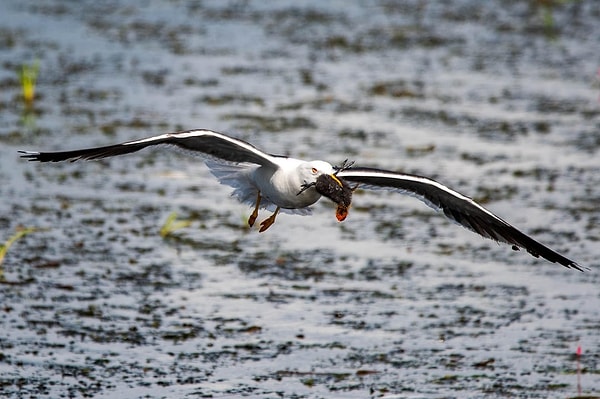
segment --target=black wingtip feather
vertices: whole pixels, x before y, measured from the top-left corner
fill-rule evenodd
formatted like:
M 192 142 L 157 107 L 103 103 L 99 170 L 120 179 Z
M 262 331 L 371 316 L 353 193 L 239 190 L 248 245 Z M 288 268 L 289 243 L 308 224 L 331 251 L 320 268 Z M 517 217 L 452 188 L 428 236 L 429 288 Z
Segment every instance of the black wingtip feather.
M 447 217 L 468 229 L 486 238 L 511 245 L 512 249 L 522 248 L 535 257 L 541 257 L 551 262 L 560 264 L 565 267 L 583 272 L 589 269 L 563 256 L 530 237 L 479 205 L 469 198 L 435 181 L 425 177 L 371 168 L 349 168 L 340 173 L 340 177 L 350 181 L 368 186 L 396 190 L 402 193 L 412 194 L 437 210 L 441 210 Z
M 122 155 L 138 151 L 147 145 L 124 145 L 120 144 L 116 145 L 78 150 L 55 152 L 40 152 L 18 151 L 22 154 L 21 157 L 29 161 L 46 162 L 54 162 L 69 161 L 74 162 L 81 159 L 86 160 L 95 160 L 109 157 L 117 155 Z

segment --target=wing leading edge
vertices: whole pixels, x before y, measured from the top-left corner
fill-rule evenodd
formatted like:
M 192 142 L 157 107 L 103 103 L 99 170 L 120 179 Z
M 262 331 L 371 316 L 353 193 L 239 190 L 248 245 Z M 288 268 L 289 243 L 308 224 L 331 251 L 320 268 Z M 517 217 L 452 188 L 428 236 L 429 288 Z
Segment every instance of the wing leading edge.
M 371 168 L 347 168 L 339 172 L 337 176 L 350 182 L 359 183 L 361 188 L 384 189 L 410 195 L 421 200 L 434 209 L 443 212 L 447 217 L 468 229 L 486 238 L 512 245 L 514 249 L 523 248 L 535 257 L 541 257 L 569 268 L 583 271 L 583 267 L 530 237 L 525 234 L 471 199 L 431 179 L 425 177 Z
M 224 135 L 220 133 L 208 130 L 191 130 L 174 133 L 170 133 L 138 140 L 130 141 L 114 145 L 68 151 L 48 152 L 20 151 L 22 157 L 31 161 L 48 162 L 56 162 L 69 160 L 73 162 L 80 159 L 87 160 L 99 159 L 136 152 L 150 146 L 161 145 L 174 145 L 183 149 L 202 154 L 228 162 L 239 163 L 246 162 L 261 165 L 276 165 L 275 160 L 278 156 L 265 153 L 247 142 Z

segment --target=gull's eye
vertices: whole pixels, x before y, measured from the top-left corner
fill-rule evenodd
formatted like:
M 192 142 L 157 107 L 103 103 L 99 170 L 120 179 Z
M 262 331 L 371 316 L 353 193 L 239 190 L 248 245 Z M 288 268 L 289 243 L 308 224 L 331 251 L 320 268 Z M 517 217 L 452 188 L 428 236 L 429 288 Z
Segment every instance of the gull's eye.
M 314 168 L 314 166 L 311 170 L 312 173 L 315 174 L 318 172 L 317 168 Z

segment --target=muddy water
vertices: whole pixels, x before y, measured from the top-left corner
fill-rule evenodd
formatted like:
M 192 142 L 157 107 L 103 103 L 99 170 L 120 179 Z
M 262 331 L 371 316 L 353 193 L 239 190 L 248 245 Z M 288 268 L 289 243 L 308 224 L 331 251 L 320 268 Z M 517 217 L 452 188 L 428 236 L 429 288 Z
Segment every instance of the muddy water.
M 275 398 L 568 397 L 600 395 L 599 165 L 600 127 L 598 52 L 600 3 L 594 1 L 546 2 L 529 1 L 365 2 L 302 2 L 269 4 L 261 2 L 43 2 L 6 0 L 0 6 L 0 241 L 7 240 L 21 226 L 41 229 L 14 243 L 4 259 L 1 285 L 0 390 L 5 397 L 242 397 Z M 180 129 L 203 127 L 228 132 L 273 152 L 339 163 L 348 157 L 360 164 L 429 175 L 479 200 L 507 220 L 593 270 L 578 273 L 482 239 L 446 221 L 414 199 L 383 193 L 357 192 L 348 219 L 339 224 L 332 203 L 318 203 L 312 217 L 282 215 L 264 235 L 244 226 L 249 210 L 228 197 L 229 190 L 215 182 L 199 159 L 168 151 L 150 151 L 100 162 L 41 165 L 19 160 L 17 149 L 55 150 L 107 144 Z M 17 70 L 37 60 L 40 67 L 34 104 L 24 106 Z M 158 232 L 171 212 L 192 223 L 163 239 Z

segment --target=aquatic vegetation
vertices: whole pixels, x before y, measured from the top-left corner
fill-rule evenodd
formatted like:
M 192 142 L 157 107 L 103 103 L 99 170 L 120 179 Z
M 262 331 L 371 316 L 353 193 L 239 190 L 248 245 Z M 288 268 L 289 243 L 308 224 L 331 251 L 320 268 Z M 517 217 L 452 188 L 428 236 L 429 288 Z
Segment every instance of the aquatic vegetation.
M 35 90 L 36 86 L 37 78 L 39 74 L 39 60 L 36 60 L 30 65 L 23 64 L 19 73 L 19 78 L 21 86 L 23 98 L 24 101 L 27 106 L 31 106 L 35 98 Z
M 177 220 L 177 213 L 173 211 L 168 215 L 167 219 L 161 228 L 159 232 L 160 236 L 164 238 L 170 235 L 176 230 L 187 227 L 191 225 L 191 220 Z
M 14 244 L 16 241 L 25 236 L 36 231 L 36 228 L 28 228 L 18 227 L 16 233 L 14 234 L 0 246 L 0 281 L 5 280 L 2 265 L 5 256 L 12 244 Z
M 541 16 L 543 27 L 545 31 L 546 35 L 553 36 L 551 35 L 556 34 L 556 30 L 558 29 L 554 15 L 555 9 L 560 6 L 573 2 L 578 0 L 533 0 L 533 5 L 538 9 Z

